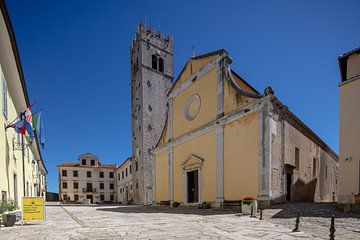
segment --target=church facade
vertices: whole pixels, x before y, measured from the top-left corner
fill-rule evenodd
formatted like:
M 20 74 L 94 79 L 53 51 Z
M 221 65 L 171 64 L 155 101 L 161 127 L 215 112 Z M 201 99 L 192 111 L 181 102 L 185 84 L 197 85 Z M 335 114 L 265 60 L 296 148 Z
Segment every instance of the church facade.
M 199 56 L 190 58 L 167 94 L 167 103 L 166 122 L 160 138 L 152 152 L 154 156 L 153 169 L 153 202 L 159 204 L 164 202 L 171 203 L 177 202 L 183 205 L 195 205 L 207 202 L 218 207 L 224 205 L 228 202 L 240 200 L 246 197 L 255 197 L 265 207 L 273 203 L 288 201 L 336 201 L 338 156 L 320 138 L 277 99 L 270 86 L 261 94 L 237 74 L 230 69 L 231 59 L 225 49 Z
M 147 29 L 145 24 L 141 22 L 130 47 L 131 73 L 132 150 L 131 165 L 133 170 L 131 180 L 133 185 L 132 198 L 134 203 L 148 204 L 171 203 L 177 202 L 183 205 L 195 205 L 206 202 L 218 207 L 232 201 L 237 201 L 249 196 L 257 198 L 259 202 L 267 206 L 273 203 L 288 201 L 336 201 L 338 155 L 283 104 L 277 98 L 271 88 L 267 88 L 261 94 L 242 78 L 230 69 L 231 59 L 225 49 L 190 58 L 175 81 L 173 81 L 173 40 L 152 28 Z

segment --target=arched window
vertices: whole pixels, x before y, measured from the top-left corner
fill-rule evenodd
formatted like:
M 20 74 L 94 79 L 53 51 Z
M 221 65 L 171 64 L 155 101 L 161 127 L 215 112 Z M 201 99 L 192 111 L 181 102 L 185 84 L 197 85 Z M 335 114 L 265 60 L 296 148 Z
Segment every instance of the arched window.
M 154 55 L 152 55 L 152 68 L 156 70 L 157 70 L 157 57 Z
M 163 73 L 164 71 L 164 60 L 161 58 L 159 58 L 158 65 L 159 63 L 159 67 L 158 70 Z

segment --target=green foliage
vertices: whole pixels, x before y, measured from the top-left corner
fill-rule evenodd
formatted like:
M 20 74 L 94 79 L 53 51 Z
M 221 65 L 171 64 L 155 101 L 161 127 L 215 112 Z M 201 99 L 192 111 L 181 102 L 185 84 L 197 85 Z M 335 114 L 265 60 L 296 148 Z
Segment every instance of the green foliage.
M 17 209 L 18 209 L 18 207 L 16 203 L 12 200 L 7 200 L 9 201 L 2 201 L 0 204 L 0 214 L 5 214 L 3 213 L 11 212 Z
M 242 204 L 249 205 L 251 205 L 253 202 L 253 200 L 242 200 Z
M 210 209 L 211 208 L 211 204 L 207 202 L 203 202 L 200 206 L 199 204 L 199 209 Z

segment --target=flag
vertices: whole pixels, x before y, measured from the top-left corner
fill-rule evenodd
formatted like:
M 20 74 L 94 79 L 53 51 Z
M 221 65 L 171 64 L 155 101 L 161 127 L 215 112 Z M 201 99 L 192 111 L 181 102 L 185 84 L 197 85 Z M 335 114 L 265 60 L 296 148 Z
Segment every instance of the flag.
M 29 108 L 20 114 L 20 118 L 18 118 L 18 121 L 11 125 L 9 126 L 14 128 L 16 132 L 20 134 L 25 135 L 26 133 L 27 132 L 31 141 L 34 139 L 34 134 L 33 129 L 31 125 L 32 120 L 31 107 L 29 107 Z
M 22 114 L 24 118 L 25 118 L 28 123 L 32 125 L 32 108 L 30 105 Z
M 41 128 L 40 130 L 41 115 L 41 111 L 38 112 L 33 114 L 32 117 L 32 125 L 37 135 L 40 135 L 40 132 Z
M 38 112 L 33 114 L 32 117 L 32 122 L 34 130 L 36 133 L 38 140 L 40 143 L 40 144 L 44 149 L 45 140 L 44 131 L 43 122 L 41 116 L 41 111 Z
M 41 121 L 40 124 L 40 133 L 39 137 L 40 139 L 40 143 L 43 149 L 44 149 L 45 143 L 45 134 L 44 130 L 43 121 Z
M 11 127 L 13 127 L 17 133 L 24 135 L 26 134 L 25 121 L 26 120 L 22 119 L 18 121 L 10 126 Z
M 28 121 L 24 121 L 24 125 L 26 129 L 26 131 L 27 131 L 31 141 L 33 141 L 34 137 L 34 134 L 33 129 L 31 125 Z

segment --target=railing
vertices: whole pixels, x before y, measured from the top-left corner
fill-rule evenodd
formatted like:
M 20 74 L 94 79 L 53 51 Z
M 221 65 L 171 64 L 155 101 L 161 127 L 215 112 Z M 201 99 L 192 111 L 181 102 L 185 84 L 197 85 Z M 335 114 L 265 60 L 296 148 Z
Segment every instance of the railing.
M 96 188 L 83 188 L 82 191 L 83 189 L 83 193 L 90 193 L 91 192 L 96 193 Z

